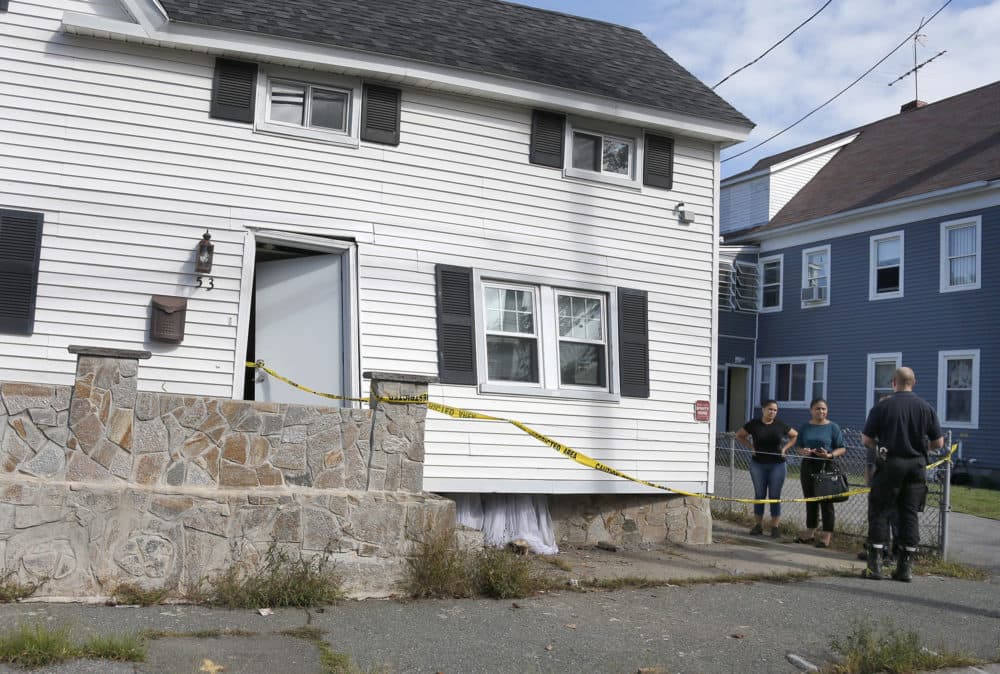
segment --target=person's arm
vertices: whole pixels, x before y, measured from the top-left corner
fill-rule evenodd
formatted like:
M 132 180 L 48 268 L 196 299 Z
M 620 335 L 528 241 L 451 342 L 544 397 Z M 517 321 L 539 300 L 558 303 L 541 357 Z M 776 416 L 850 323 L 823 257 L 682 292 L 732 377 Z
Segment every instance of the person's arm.
M 745 428 L 741 427 L 737 432 L 735 437 L 738 442 L 752 451 L 750 452 L 755 452 L 755 448 L 753 443 L 752 438 Z
M 829 458 L 834 458 L 845 455 L 847 451 L 845 445 L 845 441 L 839 425 L 834 424 L 831 435 L 832 440 L 831 444 L 833 449 L 829 454 Z
M 781 451 L 782 456 L 786 456 L 793 446 L 795 446 L 797 440 L 798 434 L 796 430 L 792 428 L 788 428 L 786 435 L 788 439 L 786 443 L 782 446 Z
M 872 449 L 876 449 L 876 443 L 874 438 L 864 434 L 862 434 L 862 441 L 865 447 Z
M 944 446 L 944 438 L 943 436 L 929 442 L 929 450 L 932 451 L 940 449 Z
M 801 430 L 797 431 L 796 445 L 798 454 L 805 456 L 809 456 L 813 454 L 813 450 L 804 446 L 804 434 Z

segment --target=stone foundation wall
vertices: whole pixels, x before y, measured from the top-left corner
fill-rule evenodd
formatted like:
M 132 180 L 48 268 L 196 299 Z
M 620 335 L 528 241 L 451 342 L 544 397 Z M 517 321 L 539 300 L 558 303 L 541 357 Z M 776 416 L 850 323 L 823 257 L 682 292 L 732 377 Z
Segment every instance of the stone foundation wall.
M 707 499 L 675 496 L 615 495 L 551 495 L 549 499 L 549 510 L 557 544 L 592 545 L 602 541 L 625 545 L 667 541 L 676 543 L 699 544 L 711 544 L 712 528 L 711 513 Z
M 454 524 L 454 503 L 422 492 L 425 405 L 377 403 L 378 397 L 414 397 L 426 394 L 428 378 L 373 376 L 371 410 L 239 401 L 136 391 L 137 363 L 149 353 L 70 347 L 79 357 L 74 387 L 0 383 L 0 552 L 6 570 L 15 572 L 26 581 L 49 577 L 42 595 L 102 596 L 122 581 L 186 591 L 202 578 L 239 561 L 253 561 L 274 542 L 301 556 L 328 551 L 346 573 L 347 586 L 356 594 L 387 593 L 403 562 L 430 528 Z

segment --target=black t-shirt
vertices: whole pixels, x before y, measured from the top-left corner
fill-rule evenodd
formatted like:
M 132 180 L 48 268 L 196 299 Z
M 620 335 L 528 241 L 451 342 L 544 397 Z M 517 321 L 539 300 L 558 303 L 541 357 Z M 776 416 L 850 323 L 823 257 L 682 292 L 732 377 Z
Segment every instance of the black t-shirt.
M 934 441 L 942 436 L 941 430 L 937 415 L 929 403 L 918 397 L 911 391 L 898 391 L 881 401 L 870 411 L 864 427 L 863 434 L 871 438 L 877 438 L 878 444 L 887 448 L 889 456 L 906 458 L 926 456 L 925 438 Z
M 744 424 L 742 428 L 753 438 L 755 451 L 754 460 L 763 463 L 777 463 L 784 462 L 785 458 L 781 454 L 781 446 L 791 427 L 777 419 L 770 424 L 765 424 L 759 419 L 752 419 Z

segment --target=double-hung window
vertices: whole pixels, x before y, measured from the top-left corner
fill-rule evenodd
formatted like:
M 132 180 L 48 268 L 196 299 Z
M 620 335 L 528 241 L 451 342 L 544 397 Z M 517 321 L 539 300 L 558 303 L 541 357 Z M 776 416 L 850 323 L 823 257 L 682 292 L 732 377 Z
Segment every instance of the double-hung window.
M 903 297 L 903 283 L 904 237 L 903 232 L 899 231 L 870 237 L 870 263 L 869 296 L 871 300 Z
M 946 292 L 977 289 L 981 287 L 981 216 L 972 218 L 945 222 L 941 223 L 940 252 L 940 292 Z
M 486 375 L 481 387 L 487 392 L 518 392 L 589 397 L 593 394 L 609 394 L 612 388 L 609 364 L 609 293 L 563 288 L 546 284 L 521 284 L 483 278 L 481 282 L 483 355 Z
M 867 387 L 866 410 L 870 410 L 882 397 L 893 393 L 892 382 L 895 371 L 901 364 L 901 353 L 877 353 L 868 355 L 867 370 Z
M 774 399 L 784 406 L 806 408 L 812 399 L 825 396 L 827 380 L 827 356 L 809 356 L 800 358 L 764 359 L 758 360 L 758 406 L 766 399 Z
M 783 254 L 760 258 L 760 312 L 774 312 L 781 311 L 782 305 L 783 261 Z
M 938 377 L 938 411 L 941 422 L 949 427 L 978 429 L 980 375 L 980 349 L 975 349 L 939 352 Z
M 802 254 L 802 288 L 801 293 L 802 307 L 828 306 L 830 302 L 831 268 L 831 247 L 828 245 L 804 250 Z

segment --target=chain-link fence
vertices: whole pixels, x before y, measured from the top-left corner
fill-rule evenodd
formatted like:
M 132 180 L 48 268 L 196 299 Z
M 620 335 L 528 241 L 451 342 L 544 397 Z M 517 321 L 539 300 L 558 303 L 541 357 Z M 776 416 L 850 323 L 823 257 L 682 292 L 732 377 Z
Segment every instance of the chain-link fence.
M 735 432 L 717 433 L 715 491 L 716 496 L 734 498 L 754 498 L 754 490 L 749 471 L 751 451 L 735 440 Z M 946 516 L 949 491 L 946 487 L 949 477 L 949 463 L 928 471 L 928 504 L 920 515 L 920 545 L 943 553 L 946 543 Z M 839 534 L 856 537 L 861 544 L 867 535 L 868 517 L 868 494 L 851 496 L 847 501 L 835 504 L 835 529 Z M 850 489 L 865 487 L 866 450 L 862 443 L 860 431 L 844 427 L 843 432 L 847 453 L 837 460 L 847 476 Z M 793 451 L 787 458 L 788 475 L 781 494 L 782 499 L 803 498 L 800 478 L 801 458 Z M 734 513 L 752 514 L 753 505 L 726 501 L 712 501 L 713 511 L 720 515 L 730 515 Z M 782 522 L 798 522 L 804 529 L 805 521 L 805 503 L 786 503 L 782 504 Z M 769 505 L 765 505 L 765 523 L 770 515 Z

